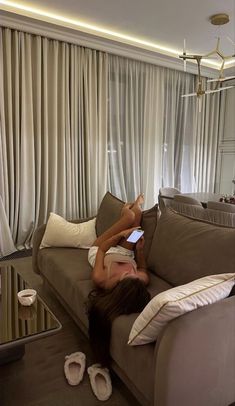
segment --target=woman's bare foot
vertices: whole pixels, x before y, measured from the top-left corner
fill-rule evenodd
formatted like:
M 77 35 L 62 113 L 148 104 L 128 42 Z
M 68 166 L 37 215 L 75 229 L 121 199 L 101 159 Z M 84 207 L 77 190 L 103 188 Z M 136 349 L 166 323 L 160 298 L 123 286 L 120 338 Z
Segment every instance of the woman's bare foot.
M 142 206 L 144 202 L 144 195 L 142 194 L 140 194 L 136 199 L 131 209 L 135 214 L 135 220 L 133 224 L 133 226 L 140 226 L 142 215 Z
M 130 209 L 133 205 L 133 203 L 128 203 L 128 202 L 124 204 L 123 207 L 123 208 L 127 208 Z
M 136 199 L 134 205 L 136 205 L 140 207 L 141 208 L 144 203 L 144 195 L 142 192 Z
M 131 210 L 135 212 L 136 214 L 136 210 L 140 210 L 141 209 L 143 204 L 144 204 L 144 195 L 143 193 L 139 195 L 138 196 L 134 202 L 130 203 L 125 203 L 122 209 L 121 213 L 122 215 L 125 214 L 126 210 Z

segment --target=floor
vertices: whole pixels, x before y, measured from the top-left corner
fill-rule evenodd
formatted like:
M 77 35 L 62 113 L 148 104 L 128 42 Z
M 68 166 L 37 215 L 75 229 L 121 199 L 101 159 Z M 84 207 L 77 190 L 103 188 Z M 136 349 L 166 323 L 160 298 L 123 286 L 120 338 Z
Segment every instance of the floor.
M 27 344 L 25 356 L 20 360 L 0 367 L 0 406 L 97 406 L 103 403 L 97 400 L 90 387 L 89 377 L 86 373 L 80 385 L 73 387 L 68 384 L 64 376 L 63 367 L 65 355 L 77 351 L 81 351 L 85 353 L 87 357 L 87 367 L 94 362 L 88 340 L 82 333 L 64 309 L 50 292 L 46 291 L 42 284 L 41 278 L 32 272 L 31 257 L 2 262 L 1 261 L 0 266 L 13 265 L 29 284 L 37 290 L 61 322 L 63 326 L 62 330 L 58 333 L 52 336 Z M 115 374 L 112 373 L 113 393 L 110 399 L 104 403 L 108 406 L 140 406 L 137 401 Z

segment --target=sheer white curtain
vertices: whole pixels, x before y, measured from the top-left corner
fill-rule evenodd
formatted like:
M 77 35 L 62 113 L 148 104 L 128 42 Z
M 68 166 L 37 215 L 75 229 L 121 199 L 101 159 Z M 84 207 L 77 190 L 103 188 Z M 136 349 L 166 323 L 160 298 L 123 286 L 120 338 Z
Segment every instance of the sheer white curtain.
M 164 91 L 164 68 L 157 68 L 152 65 L 115 56 L 109 55 L 109 108 L 108 143 L 109 147 L 108 151 L 109 167 L 109 187 L 112 192 L 125 200 L 133 200 L 139 192 L 145 192 L 146 206 L 151 207 L 156 201 L 161 182 L 162 150 L 163 131 Z
M 215 192 L 215 181 L 216 173 L 217 153 L 219 140 L 224 130 L 225 104 L 227 94 L 225 90 L 224 92 L 207 95 L 202 98 L 201 114 L 198 109 L 195 109 L 194 122 L 194 134 L 195 144 L 193 150 L 193 161 L 195 185 L 195 191 L 211 192 Z M 203 86 L 206 86 L 205 79 L 204 80 Z
M 61 42 L 3 28 L 0 32 L 0 83 L 1 87 L 0 100 L 0 174 L 0 194 L 11 234 L 17 248 L 30 247 L 32 234 L 36 226 L 46 221 L 50 212 L 53 211 L 67 218 L 84 217 L 95 213 L 98 205 L 107 188 L 107 163 L 106 159 L 107 139 L 107 56 L 103 53 Z M 1 239 L 5 238 L 2 227 L 0 228 Z
M 109 129 L 108 133 L 109 183 L 110 190 L 115 194 L 124 199 L 132 199 L 140 192 L 144 192 L 146 197 L 146 207 L 151 207 L 157 200 L 159 187 L 175 187 L 184 192 L 200 191 L 205 192 L 213 192 L 215 185 L 216 155 L 220 130 L 223 119 L 223 111 L 220 93 L 202 97 L 202 106 L 200 114 L 197 97 L 181 98 L 181 95 L 195 92 L 197 79 L 194 75 L 127 59 L 109 55 Z M 202 85 L 206 85 L 205 78 Z
M 194 98 L 191 97 L 183 99 L 181 95 L 194 92 L 194 76 L 177 71 L 166 69 L 164 77 L 164 84 L 165 98 L 164 107 L 163 152 L 162 181 L 162 187 L 172 186 L 182 191 L 190 190 L 194 190 L 194 172 L 192 159 L 193 157 L 193 146 L 195 142 L 193 132 L 195 108 Z
M 215 181 L 216 163 L 218 143 L 220 133 L 223 129 L 224 110 L 223 108 L 225 95 L 220 94 L 206 95 L 202 97 L 199 102 L 197 97 L 182 98 L 181 95 L 195 92 L 197 79 L 195 75 L 188 74 L 171 70 L 166 70 L 165 75 L 165 111 L 164 134 L 162 186 L 173 186 L 179 189 L 183 192 L 214 192 L 215 186 Z M 206 79 L 203 77 L 203 88 L 206 88 Z

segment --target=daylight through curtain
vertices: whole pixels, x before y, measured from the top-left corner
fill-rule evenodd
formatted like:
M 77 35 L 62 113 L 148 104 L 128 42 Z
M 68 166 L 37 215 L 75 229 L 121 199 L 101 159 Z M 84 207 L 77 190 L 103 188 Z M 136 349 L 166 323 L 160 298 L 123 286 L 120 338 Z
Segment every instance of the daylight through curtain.
M 164 69 L 154 67 L 156 66 L 109 55 L 109 115 L 108 135 L 109 179 L 109 188 L 116 195 L 126 200 L 132 200 L 141 192 L 145 193 L 146 206 L 150 207 L 155 204 L 159 188 L 161 184 L 162 145 L 163 135 L 164 86 Z
M 202 191 L 207 192 L 214 192 L 217 150 L 221 119 L 221 99 L 219 94 L 202 98 L 201 112 L 199 112 L 198 101 L 196 97 L 181 98 L 181 95 L 195 92 L 196 84 L 196 79 L 194 75 L 127 59 L 109 55 L 109 129 L 108 133 L 109 181 L 110 190 L 115 194 L 124 199 L 132 199 L 140 192 L 144 192 L 146 197 L 146 207 L 151 207 L 157 200 L 159 187 L 175 187 L 184 192 Z

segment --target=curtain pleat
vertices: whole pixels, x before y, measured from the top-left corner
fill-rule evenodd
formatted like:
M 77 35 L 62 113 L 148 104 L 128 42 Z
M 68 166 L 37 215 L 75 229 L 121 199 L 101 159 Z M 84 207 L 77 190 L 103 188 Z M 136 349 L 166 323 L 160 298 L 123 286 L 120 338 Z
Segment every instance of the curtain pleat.
M 137 194 L 144 191 L 145 195 L 146 205 L 150 207 L 156 202 L 158 190 L 160 186 L 161 168 L 162 124 L 162 119 L 157 119 L 162 115 L 164 94 L 162 81 L 163 69 L 155 67 L 151 65 L 114 56 L 109 55 L 109 120 L 108 143 L 109 147 L 108 151 L 109 167 L 109 186 L 111 191 L 118 196 L 123 199 L 133 200 Z
M 0 241 L 6 241 L 8 248 L 1 246 L 1 257 L 15 250 L 13 240 L 18 250 L 32 245 L 33 232 L 38 225 L 46 222 L 51 211 L 70 219 L 94 215 L 107 188 L 107 161 L 105 157 L 107 148 L 107 57 L 104 53 L 33 35 L 4 28 L 0 29 L 0 106 L 0 193 L 3 213 L 0 219 Z M 12 236 L 12 241 L 7 241 L 6 228 Z
M 195 170 L 194 175 L 195 185 L 195 191 L 215 192 L 215 186 L 216 168 L 218 144 L 221 132 L 223 131 L 225 111 L 223 107 L 226 99 L 226 95 L 221 95 L 218 93 L 211 96 L 205 96 L 202 100 L 202 112 L 195 108 L 195 119 L 194 123 L 195 135 L 195 144 L 194 148 L 195 154 Z M 203 84 L 205 87 L 205 79 Z

